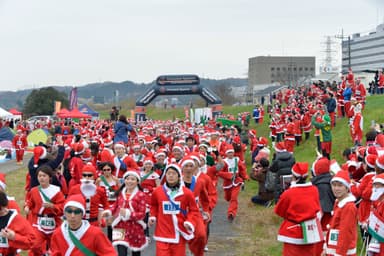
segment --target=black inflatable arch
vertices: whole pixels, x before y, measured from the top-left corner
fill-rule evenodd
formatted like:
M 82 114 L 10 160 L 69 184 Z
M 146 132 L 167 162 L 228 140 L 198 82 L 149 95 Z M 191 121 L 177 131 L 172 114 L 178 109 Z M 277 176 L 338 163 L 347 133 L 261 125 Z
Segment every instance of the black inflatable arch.
M 214 118 L 222 114 L 222 102 L 220 98 L 213 92 L 207 88 L 200 85 L 200 78 L 196 75 L 161 75 L 156 80 L 156 84 L 150 88 L 136 101 L 135 114 L 135 120 L 137 121 L 146 120 L 146 112 L 145 107 L 154 100 L 157 96 L 162 95 L 190 95 L 195 94 L 199 95 L 206 101 L 208 106 L 212 108 L 212 114 Z

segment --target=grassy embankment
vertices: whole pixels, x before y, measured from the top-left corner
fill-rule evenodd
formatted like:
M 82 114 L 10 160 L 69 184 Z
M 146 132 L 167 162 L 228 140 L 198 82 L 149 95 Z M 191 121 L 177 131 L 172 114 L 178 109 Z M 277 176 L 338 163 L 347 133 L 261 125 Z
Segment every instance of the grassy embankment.
M 228 248 L 228 251 L 236 251 L 235 255 L 281 255 L 281 244 L 276 241 L 276 236 L 279 225 L 281 221 L 279 217 L 275 216 L 272 208 L 266 208 L 252 205 L 250 202 L 250 197 L 257 193 L 257 185 L 255 181 L 251 181 L 246 183 L 246 190 L 240 194 L 239 216 L 236 221 L 239 225 L 235 227 L 238 231 L 237 243 L 239 246 L 235 248 Z M 347 124 L 347 118 L 342 119 L 337 119 L 337 125 L 333 132 L 333 152 L 332 157 L 336 159 L 339 163 L 343 163 L 341 154 L 344 149 L 352 145 Z M 383 109 L 382 104 L 384 100 L 383 96 L 373 96 L 368 98 L 366 108 L 363 112 L 364 120 L 364 131 L 368 130 L 372 119 L 379 123 L 384 123 Z M 21 169 L 7 175 L 8 191 L 9 194 L 16 197 L 20 205 L 23 205 L 25 177 L 27 170 Z M 315 158 L 315 140 L 312 134 L 310 140 L 303 142 L 300 146 L 295 148 L 295 155 L 296 161 L 306 161 L 311 164 Z M 184 111 L 182 108 L 165 110 L 149 107 L 147 113 L 150 118 L 163 120 L 175 118 L 184 118 Z M 256 128 L 258 136 L 268 137 L 269 131 L 268 126 L 269 118 L 266 116 L 263 124 L 256 125 L 252 122 L 249 128 Z M 236 114 L 240 112 L 248 111 L 252 112 L 252 106 L 224 106 L 224 113 Z M 108 110 L 99 110 L 102 118 L 108 118 Z M 121 113 L 130 116 L 130 111 L 124 109 Z M 250 156 L 247 152 L 247 161 L 249 170 Z

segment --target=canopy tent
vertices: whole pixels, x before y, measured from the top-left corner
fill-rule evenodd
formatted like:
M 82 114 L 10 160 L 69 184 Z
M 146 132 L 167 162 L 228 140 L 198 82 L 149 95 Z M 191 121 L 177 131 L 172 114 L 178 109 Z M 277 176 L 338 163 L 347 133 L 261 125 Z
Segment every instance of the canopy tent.
M 68 114 L 69 112 L 69 110 L 65 108 L 63 108 L 58 112 L 57 111 L 56 116 L 60 118 L 64 118 L 66 117 L 62 117 Z
M 81 112 L 76 108 L 75 108 L 71 111 L 70 111 L 66 114 L 61 115 L 60 118 L 91 118 L 91 115 L 88 115 Z
M 47 143 L 49 132 L 43 129 L 37 129 L 33 131 L 27 136 L 28 145 L 31 147 L 35 147 L 34 146 L 39 144 L 40 142 L 45 144 L 46 143 Z
M 7 112 L 9 112 L 14 115 L 14 117 L 18 119 L 22 119 L 22 117 L 23 113 L 14 108 L 11 109 Z
M 14 115 L 11 113 L 7 111 L 2 108 L 0 108 L 0 118 L 14 118 Z
M 87 105 L 88 104 L 84 104 L 82 105 L 78 108 L 80 112 L 84 113 L 82 114 L 90 115 L 93 117 L 91 118 L 96 118 L 96 120 L 99 116 L 99 113 L 94 110 Z

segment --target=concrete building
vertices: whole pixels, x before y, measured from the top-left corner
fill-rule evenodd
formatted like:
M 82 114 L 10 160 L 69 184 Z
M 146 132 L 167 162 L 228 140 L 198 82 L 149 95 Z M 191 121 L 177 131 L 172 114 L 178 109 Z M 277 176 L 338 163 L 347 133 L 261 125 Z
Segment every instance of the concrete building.
M 355 74 L 357 72 L 362 72 L 366 70 L 375 70 L 384 68 L 384 24 L 380 24 L 382 25 L 377 26 L 376 31 L 363 35 L 359 33 L 356 33 L 351 36 L 345 37 L 342 43 L 342 72 L 347 73 L 350 66 Z
M 271 84 L 278 83 L 282 85 L 296 86 L 302 81 L 306 80 L 315 76 L 315 57 L 313 56 L 276 56 L 256 56 L 258 57 L 249 58 L 248 79 L 248 86 L 251 87 L 264 84 Z

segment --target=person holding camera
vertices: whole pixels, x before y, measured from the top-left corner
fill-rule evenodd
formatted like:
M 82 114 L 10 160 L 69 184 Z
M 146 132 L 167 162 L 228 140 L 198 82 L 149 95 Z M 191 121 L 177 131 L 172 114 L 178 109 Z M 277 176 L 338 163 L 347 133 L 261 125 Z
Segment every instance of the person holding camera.
M 252 197 L 251 200 L 253 203 L 265 206 L 268 206 L 274 196 L 273 191 L 268 191 L 265 186 L 266 175 L 269 170 L 269 163 L 268 159 L 264 157 L 253 163 L 252 169 L 251 178 L 257 181 L 258 181 L 258 194 Z

